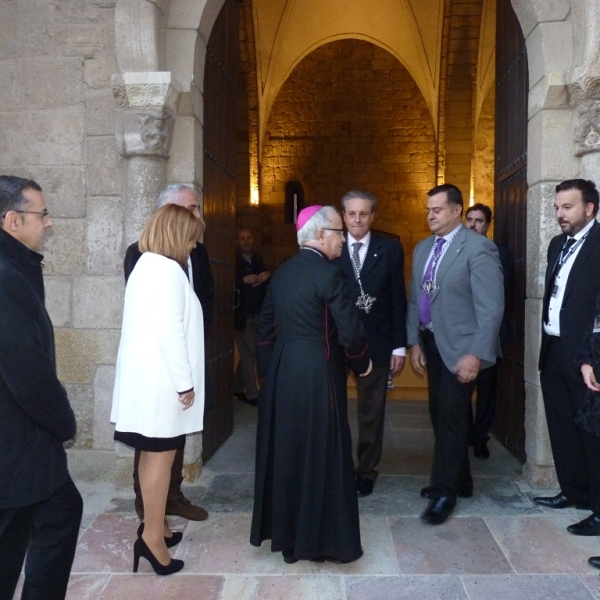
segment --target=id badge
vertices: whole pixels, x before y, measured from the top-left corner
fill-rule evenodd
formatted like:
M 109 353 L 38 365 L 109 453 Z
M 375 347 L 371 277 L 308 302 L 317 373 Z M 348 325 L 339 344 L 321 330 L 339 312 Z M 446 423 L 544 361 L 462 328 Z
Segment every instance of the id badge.
M 554 299 L 557 295 L 558 291 L 558 285 L 555 284 L 553 287 L 551 295 Z
M 599 315 L 595 317 L 594 323 L 593 334 L 600 333 L 600 315 Z

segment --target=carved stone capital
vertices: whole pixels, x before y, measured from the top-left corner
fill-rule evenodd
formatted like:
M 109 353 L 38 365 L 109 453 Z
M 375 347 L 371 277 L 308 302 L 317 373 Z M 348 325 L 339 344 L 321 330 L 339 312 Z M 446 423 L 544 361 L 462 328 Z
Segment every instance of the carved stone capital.
M 118 108 L 116 112 L 115 134 L 120 154 L 125 157 L 138 156 L 150 156 L 169 157 L 179 93 L 179 87 L 169 72 L 143 72 L 118 74 L 112 76 L 112 90 Z
M 600 151 L 600 100 L 586 100 L 577 107 L 577 121 L 574 127 L 574 139 L 577 145 L 576 150 L 576 155 L 580 156 L 586 153 Z

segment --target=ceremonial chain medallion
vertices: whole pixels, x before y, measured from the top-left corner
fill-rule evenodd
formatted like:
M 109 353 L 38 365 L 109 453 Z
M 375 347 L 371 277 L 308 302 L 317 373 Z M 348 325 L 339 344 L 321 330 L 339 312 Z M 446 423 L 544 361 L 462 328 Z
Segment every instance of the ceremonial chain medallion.
M 352 255 L 350 253 L 350 258 L 353 265 L 359 287 L 361 293 L 356 302 L 356 306 L 361 310 L 364 310 L 368 315 L 377 297 L 373 297 L 365 293 L 363 288 L 362 283 L 360 278 L 359 269 Z

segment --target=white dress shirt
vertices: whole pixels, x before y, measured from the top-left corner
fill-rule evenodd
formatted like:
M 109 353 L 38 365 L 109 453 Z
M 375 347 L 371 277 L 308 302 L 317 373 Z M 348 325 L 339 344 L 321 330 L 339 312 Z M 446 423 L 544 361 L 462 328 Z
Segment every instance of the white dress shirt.
M 563 264 L 555 279 L 554 284 L 556 287 L 556 293 L 550 296 L 548 311 L 548 322 L 544 324 L 544 330 L 549 335 L 560 337 L 560 312 L 569 275 L 576 258 L 578 254 L 585 242 L 585 241 L 576 247 L 574 251 Z M 581 239 L 592 227 L 595 219 L 592 219 L 586 226 L 573 237 L 577 241 Z

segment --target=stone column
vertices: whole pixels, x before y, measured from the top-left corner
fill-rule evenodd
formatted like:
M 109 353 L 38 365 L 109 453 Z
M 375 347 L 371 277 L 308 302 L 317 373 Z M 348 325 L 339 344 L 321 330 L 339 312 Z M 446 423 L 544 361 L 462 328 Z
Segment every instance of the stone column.
M 112 89 L 118 108 L 116 112 L 115 134 L 120 154 L 127 159 L 124 204 L 125 208 L 124 217 L 125 244 L 128 245 L 137 240 L 156 203 L 157 196 L 166 183 L 166 171 L 173 134 L 177 104 L 179 96 L 179 87 L 170 72 L 138 72 L 112 75 Z

